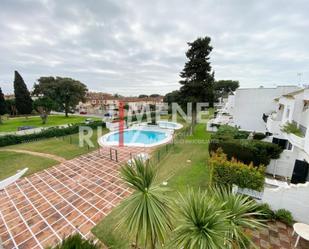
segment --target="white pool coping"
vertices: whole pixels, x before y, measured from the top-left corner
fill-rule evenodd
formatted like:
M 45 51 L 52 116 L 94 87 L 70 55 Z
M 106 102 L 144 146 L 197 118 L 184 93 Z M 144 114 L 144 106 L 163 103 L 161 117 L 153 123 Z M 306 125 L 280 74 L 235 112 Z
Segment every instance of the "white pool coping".
M 173 137 L 173 130 L 163 129 L 162 129 L 158 127 L 150 127 L 140 126 L 138 127 L 131 128 L 127 129 L 124 129 L 124 133 L 126 131 L 134 130 L 151 131 L 165 133 L 165 137 L 164 139 L 157 142 L 151 144 L 137 143 L 125 143 L 124 141 L 124 146 L 139 147 L 152 147 L 167 143 L 171 141 Z M 119 133 L 119 131 L 114 131 L 106 134 L 98 139 L 98 141 L 99 145 L 103 147 L 106 146 L 119 146 L 119 141 L 107 141 L 108 137 L 114 134 Z

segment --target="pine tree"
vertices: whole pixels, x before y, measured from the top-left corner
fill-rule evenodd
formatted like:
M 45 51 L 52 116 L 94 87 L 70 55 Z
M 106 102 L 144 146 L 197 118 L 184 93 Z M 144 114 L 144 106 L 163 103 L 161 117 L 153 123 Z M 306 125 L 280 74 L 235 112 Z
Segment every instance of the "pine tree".
M 6 103 L 4 97 L 4 93 L 3 95 L 2 90 L 0 87 L 0 124 L 2 124 L 2 115 L 6 114 L 7 112 Z
M 20 74 L 16 71 L 15 72 L 14 89 L 16 105 L 17 110 L 19 113 L 24 115 L 31 114 L 32 110 L 33 110 L 32 101 L 30 94 L 24 81 Z
M 199 102 L 208 102 L 210 107 L 213 107 L 214 97 L 213 85 L 214 83 L 214 76 L 209 59 L 209 56 L 213 48 L 210 44 L 211 39 L 208 37 L 203 38 L 199 38 L 192 42 L 188 43 L 189 47 L 188 51 L 186 52 L 186 56 L 188 60 L 185 64 L 183 71 L 180 73 L 180 77 L 184 79 L 179 82 L 183 85 L 180 89 L 180 93 L 182 101 L 185 107 L 188 101 L 192 103 L 193 122 L 196 118 L 196 104 Z

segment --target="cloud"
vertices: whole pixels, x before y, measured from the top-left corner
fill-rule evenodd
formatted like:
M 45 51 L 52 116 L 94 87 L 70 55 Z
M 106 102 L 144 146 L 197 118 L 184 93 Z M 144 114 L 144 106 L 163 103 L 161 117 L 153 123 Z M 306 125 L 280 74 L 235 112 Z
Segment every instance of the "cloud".
M 309 35 L 307 31 L 309 24 L 309 18 L 306 12 L 309 6 L 306 0 L 297 0 L 292 2 L 285 0 L 262 1 L 226 0 L 222 1 L 208 0 L 158 0 L 154 1 L 134 0 L 113 1 L 109 0 L 96 1 L 72 0 L 65 1 L 39 0 L 2 0 L 0 4 L 0 85 L 6 93 L 13 92 L 13 71 L 17 69 L 21 73 L 29 87 L 41 76 L 54 75 L 72 77 L 85 83 L 92 90 L 131 95 L 142 93 L 164 93 L 179 88 L 179 74 L 186 60 L 187 43 L 199 37 L 209 35 L 212 39 L 213 51 L 211 55 L 211 61 L 217 79 L 231 79 L 240 80 L 241 86 L 246 87 L 269 86 L 298 83 L 297 73 L 301 71 L 304 84 L 309 82 L 308 64 L 309 60 Z

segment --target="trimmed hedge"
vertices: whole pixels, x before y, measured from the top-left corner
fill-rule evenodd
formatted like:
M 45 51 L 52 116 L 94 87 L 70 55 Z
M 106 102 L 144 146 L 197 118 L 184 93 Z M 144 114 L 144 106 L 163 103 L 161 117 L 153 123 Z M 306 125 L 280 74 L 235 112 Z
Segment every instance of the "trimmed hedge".
M 10 135 L 0 136 L 0 147 L 28 142 L 35 140 L 54 137 L 59 137 L 74 134 L 79 132 L 79 126 L 87 126 L 94 129 L 98 127 L 105 127 L 105 123 L 101 121 L 96 121 L 86 125 L 86 124 L 83 123 L 75 124 L 63 128 L 59 127 L 53 127 L 45 129 L 38 133 L 29 134 L 23 135 Z
M 258 133 L 254 133 L 253 135 L 253 139 L 257 140 L 261 140 L 265 138 L 267 136 L 263 133 L 259 132 Z
M 247 188 L 259 191 L 263 190 L 264 186 L 265 176 L 265 167 L 261 166 L 259 167 L 255 167 L 251 164 L 247 165 L 241 162 L 234 159 L 228 160 L 227 156 L 219 149 L 216 153 L 212 153 L 211 157 L 209 160 L 210 165 L 212 166 L 213 172 L 213 178 L 215 183 L 218 184 L 228 185 L 230 186 L 234 184 L 242 188 Z
M 232 139 L 227 140 L 211 140 L 209 146 L 209 152 L 214 152 L 221 148 L 226 155 L 229 160 L 235 158 L 240 161 L 246 164 L 250 164 L 252 162 L 254 166 L 264 165 L 268 165 L 271 159 L 276 159 L 280 157 L 282 150 L 277 144 L 256 140 Z

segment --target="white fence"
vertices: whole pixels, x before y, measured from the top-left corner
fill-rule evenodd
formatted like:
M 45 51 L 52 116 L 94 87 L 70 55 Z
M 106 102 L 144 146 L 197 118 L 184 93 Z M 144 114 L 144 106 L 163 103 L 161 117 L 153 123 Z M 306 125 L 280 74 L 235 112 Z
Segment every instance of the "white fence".
M 280 187 L 272 189 L 273 188 L 265 188 L 264 193 L 262 198 L 262 202 L 268 203 L 271 207 L 271 208 L 275 210 L 280 209 L 285 209 L 290 210 L 295 220 L 309 224 L 309 181 L 305 184 L 298 184 L 296 185 L 292 184 L 288 186 L 284 187 Z

